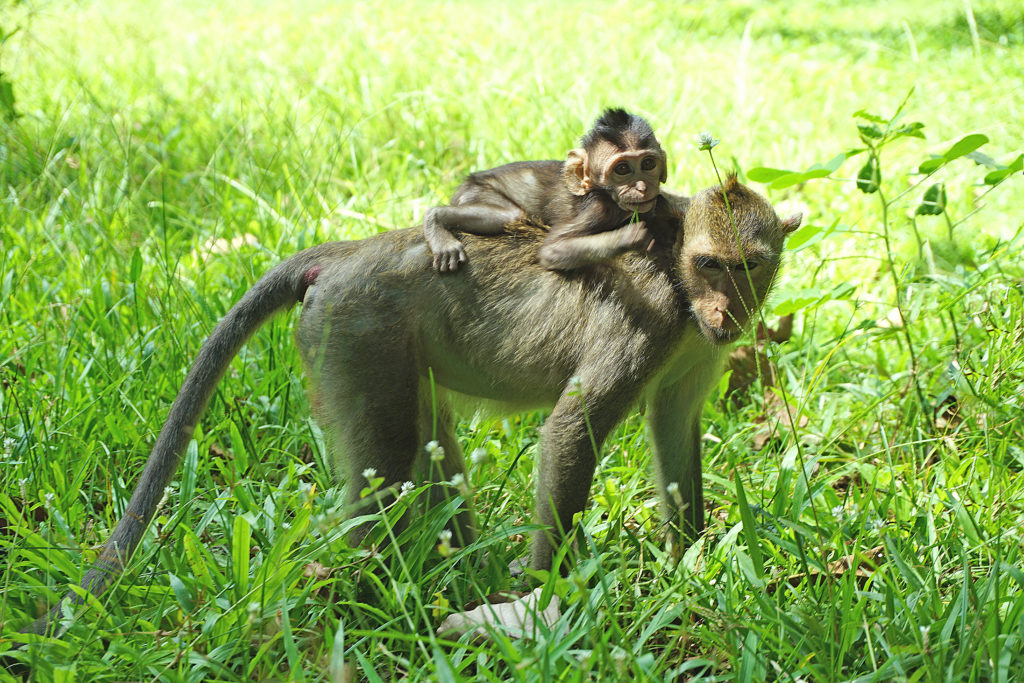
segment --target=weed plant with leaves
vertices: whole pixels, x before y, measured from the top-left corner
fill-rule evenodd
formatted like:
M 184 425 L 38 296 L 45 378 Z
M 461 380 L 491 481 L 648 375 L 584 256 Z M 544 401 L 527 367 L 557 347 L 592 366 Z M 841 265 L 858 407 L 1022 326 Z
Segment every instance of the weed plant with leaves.
M 764 648 L 806 663 L 802 673 L 810 680 L 1011 680 L 1024 642 L 1024 590 L 1020 536 L 999 522 L 1004 493 L 1020 502 L 1019 459 L 992 458 L 987 448 L 1021 431 L 1018 406 L 1000 405 L 983 387 L 1004 376 L 1003 365 L 1021 360 L 1021 350 L 1011 345 L 992 351 L 1021 333 L 1019 284 L 1000 272 L 999 256 L 1019 250 L 1019 232 L 1010 242 L 985 245 L 961 261 L 952 242 L 956 229 L 975 217 L 989 193 L 1008 181 L 1019 182 L 1024 155 L 1001 164 L 978 150 L 990 140 L 980 133 L 964 136 L 905 175 L 883 172 L 883 151 L 904 139 L 925 140 L 923 123 L 901 121 L 910 94 L 890 118 L 860 110 L 854 116 L 862 145 L 800 172 L 764 167 L 751 169 L 746 176 L 776 190 L 834 177 L 847 160 L 866 157 L 853 181 L 860 192 L 876 201 L 861 230 L 881 243 L 880 263 L 890 312 L 881 319 L 857 321 L 813 362 L 808 384 L 794 386 L 797 404 L 780 420 L 791 430 L 781 446 L 778 475 L 759 484 L 773 503 L 768 509 L 749 506 L 741 484 L 736 484 L 736 502 L 747 548 L 733 551 L 737 567 L 750 584 L 774 597 L 756 596 L 763 628 L 743 629 L 741 650 Z M 836 424 L 837 413 L 819 413 L 817 430 L 794 427 L 793 414 L 813 413 L 839 355 L 853 354 L 874 350 L 880 377 L 844 386 L 861 406 L 846 425 Z M 960 159 L 984 170 L 975 182 L 971 208 L 959 219 L 950 214 L 946 182 L 936 176 Z M 802 290 L 776 302 L 776 313 L 802 311 L 811 327 L 815 310 L 829 301 L 851 298 L 854 288 L 847 285 Z M 791 249 L 853 229 L 835 221 L 827 227 L 809 225 L 791 238 Z M 918 223 L 929 216 L 942 217 L 946 230 L 933 238 L 924 237 Z M 740 658 L 754 668 L 753 681 L 782 674 L 764 660 Z M 803 643 L 793 647 L 777 636 L 786 624 L 803 634 Z M 832 617 L 806 630 L 806 615 L 822 609 Z M 977 316 L 994 308 L 1002 322 L 998 329 Z M 864 433 L 863 418 L 878 415 L 877 434 Z M 766 549 L 771 571 L 767 581 L 759 548 Z M 792 591 L 796 599 L 785 608 L 777 596 Z M 783 376 L 797 374 L 777 353 Z M 937 240 L 948 260 L 938 260 L 933 249 Z

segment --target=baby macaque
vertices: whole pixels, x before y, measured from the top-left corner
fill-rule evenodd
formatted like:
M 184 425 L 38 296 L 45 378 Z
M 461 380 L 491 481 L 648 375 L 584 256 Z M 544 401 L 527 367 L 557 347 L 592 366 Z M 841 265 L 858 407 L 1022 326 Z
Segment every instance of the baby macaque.
M 431 208 L 423 219 L 424 235 L 433 256 L 433 266 L 442 273 L 456 271 L 467 259 L 464 247 L 453 231 L 482 235 L 500 235 L 508 225 L 522 221 L 540 222 L 550 230 L 538 250 L 538 261 L 549 270 L 568 270 L 604 261 L 626 251 L 649 249 L 657 236 L 672 242 L 676 223 L 670 218 L 671 208 L 660 198 L 660 184 L 666 180 L 666 155 L 647 120 L 621 109 L 607 109 L 562 163 L 554 160 L 518 162 L 471 174 L 456 190 L 449 205 Z

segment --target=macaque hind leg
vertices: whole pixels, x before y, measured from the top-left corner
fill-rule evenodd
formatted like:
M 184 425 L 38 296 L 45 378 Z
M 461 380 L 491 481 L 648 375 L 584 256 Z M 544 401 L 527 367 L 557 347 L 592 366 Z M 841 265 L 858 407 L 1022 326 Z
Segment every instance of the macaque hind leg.
M 433 255 L 433 267 L 442 273 L 456 271 L 467 259 L 463 245 L 452 233 L 453 229 L 477 235 L 496 235 L 501 233 L 506 225 L 526 217 L 518 206 L 496 197 L 486 203 L 470 203 L 452 206 L 434 207 L 427 212 L 423 222 L 425 239 Z
M 395 493 L 402 483 L 413 479 L 417 455 L 422 448 L 417 418 L 419 407 L 418 392 L 419 378 L 407 348 L 388 351 L 378 340 L 377 346 L 354 339 L 338 346 L 324 345 L 327 351 L 324 366 L 314 371 L 314 376 L 326 378 L 315 387 L 315 408 L 335 458 L 335 466 L 345 479 L 347 515 L 352 516 L 374 513 L 393 502 Z M 375 526 L 370 523 L 358 527 L 349 539 L 356 546 Z M 373 357 L 380 361 L 372 365 L 350 361 L 358 356 L 361 350 L 363 358 Z M 373 494 L 364 496 L 363 492 L 377 479 L 382 479 Z M 344 349 L 332 354 L 334 348 Z

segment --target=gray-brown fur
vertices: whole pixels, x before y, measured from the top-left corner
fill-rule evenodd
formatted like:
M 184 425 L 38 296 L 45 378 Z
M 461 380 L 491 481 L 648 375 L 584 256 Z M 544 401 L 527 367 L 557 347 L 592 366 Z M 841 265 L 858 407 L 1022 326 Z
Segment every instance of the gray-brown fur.
M 539 161 L 517 162 L 472 174 L 455 191 L 449 205 L 431 208 L 423 218 L 424 234 L 433 256 L 434 267 L 441 272 L 455 272 L 467 259 L 465 249 L 454 231 L 477 235 L 498 235 L 515 222 L 530 221 L 548 227 L 549 233 L 538 251 L 541 264 L 552 270 L 569 270 L 603 262 L 625 251 L 648 248 L 654 239 L 669 239 L 665 234 L 671 231 L 671 210 L 659 196 L 660 183 L 666 178 L 665 154 L 646 120 L 620 109 L 606 109 L 582 139 L 580 148 L 569 151 L 567 161 Z M 611 171 L 618 163 L 632 167 L 632 175 L 619 177 Z
M 296 338 L 313 387 L 313 403 L 348 485 L 353 509 L 357 507 L 365 469 L 374 468 L 386 487 L 432 476 L 425 445 L 435 434 L 447 453 L 436 479 L 449 479 L 464 466 L 454 434 L 455 404 L 484 402 L 510 410 L 551 408 L 544 424 L 535 503 L 539 519 L 549 531 L 533 538 L 531 565 L 549 569 L 556 545 L 586 504 L 597 456 L 594 451 L 635 402 L 646 401 L 654 464 L 671 538 L 691 539 L 704 528 L 700 454 L 700 416 L 704 398 L 717 379 L 724 348 L 710 323 L 694 324 L 693 315 L 709 292 L 688 264 L 690 239 L 719 234 L 721 217 L 709 195 L 701 193 L 690 206 L 699 213 L 687 214 L 685 239 L 658 245 L 650 254 L 628 253 L 608 263 L 567 273 L 551 272 L 536 256 L 546 232 L 523 226 L 500 238 L 466 238 L 472 259 L 456 276 L 437 274 L 419 229 L 394 230 L 359 242 L 332 242 L 302 252 L 272 269 L 232 308 L 203 345 L 162 430 L 125 514 L 82 585 L 98 595 L 122 568 L 151 519 L 212 392 L 239 346 L 274 312 L 302 300 Z M 751 246 L 769 245 L 776 264 L 784 233 L 795 225 L 780 223 L 763 198 L 739 199 L 731 206 Z M 474 536 L 473 517 L 467 510 L 455 520 L 458 536 L 464 543 Z M 431 373 L 437 389 L 437 414 L 433 407 L 428 379 Z M 772 277 L 758 284 L 758 300 L 763 300 Z M 31 627 L 38 633 L 47 628 L 46 617 Z M 691 220 L 691 215 L 704 215 L 708 228 Z M 722 261 L 732 252 L 724 245 Z

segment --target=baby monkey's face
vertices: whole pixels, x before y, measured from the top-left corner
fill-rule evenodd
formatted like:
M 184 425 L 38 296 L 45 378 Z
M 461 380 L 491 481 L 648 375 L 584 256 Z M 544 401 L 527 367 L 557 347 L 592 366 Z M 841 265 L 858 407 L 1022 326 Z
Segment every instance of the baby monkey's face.
M 653 209 L 655 201 L 660 193 L 660 185 L 666 178 L 666 164 L 664 152 L 660 149 L 644 149 L 623 151 L 606 142 L 595 156 L 594 163 L 598 166 L 597 183 L 609 192 L 621 209 L 628 212 L 645 213 Z

